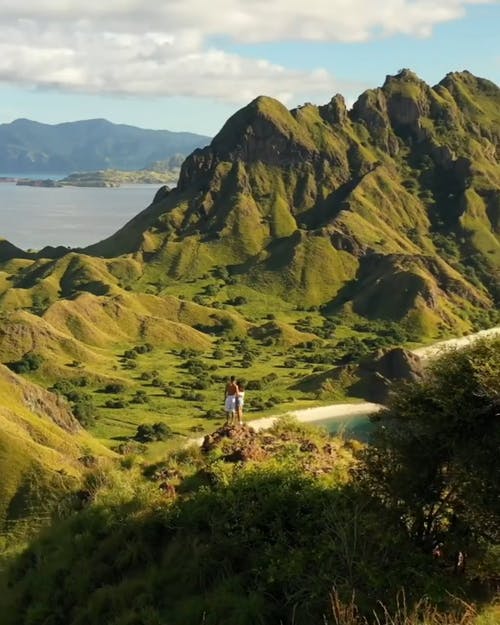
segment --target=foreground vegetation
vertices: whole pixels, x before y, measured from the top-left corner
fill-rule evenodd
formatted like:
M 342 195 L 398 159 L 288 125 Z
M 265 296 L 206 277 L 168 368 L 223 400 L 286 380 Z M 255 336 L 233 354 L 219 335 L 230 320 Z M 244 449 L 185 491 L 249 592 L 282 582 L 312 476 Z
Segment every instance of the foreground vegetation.
M 83 487 L 85 497 L 65 498 L 64 514 L 9 563 L 1 596 L 8 625 L 43 623 L 73 625 L 86 623 L 179 625 L 187 623 L 238 624 L 272 623 L 357 625 L 362 622 L 413 625 L 494 624 L 499 608 L 489 604 L 498 582 L 499 520 L 498 399 L 500 391 L 500 340 L 496 338 L 440 357 L 421 382 L 404 385 L 393 397 L 388 408 L 381 416 L 370 446 L 330 438 L 321 431 L 285 421 L 269 432 L 254 434 L 246 429 L 221 429 L 199 450 L 195 447 L 173 452 L 160 463 L 145 463 L 135 455 L 123 458 L 121 470 L 90 469 Z M 467 567 L 456 569 L 455 552 L 466 553 Z M 434 540 L 442 544 L 440 557 L 432 556 Z

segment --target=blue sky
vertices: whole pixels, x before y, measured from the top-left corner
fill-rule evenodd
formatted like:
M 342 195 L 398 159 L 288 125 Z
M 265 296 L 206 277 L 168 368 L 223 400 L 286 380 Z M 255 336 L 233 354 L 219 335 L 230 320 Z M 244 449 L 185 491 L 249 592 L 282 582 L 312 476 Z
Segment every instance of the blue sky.
M 323 103 L 338 91 L 351 103 L 363 89 L 382 84 L 386 74 L 396 73 L 401 67 L 409 67 L 432 85 L 450 71 L 467 70 L 500 83 L 500 3 L 477 0 L 313 0 L 211 0 L 170 0 L 148 8 L 139 0 L 93 0 L 82 3 L 71 0 L 24 0 L 20 10 L 18 0 L 0 0 L 2 19 L 0 29 L 0 123 L 23 117 L 50 123 L 98 117 L 142 127 L 192 131 L 214 135 L 228 116 L 258 94 L 274 95 L 291 107 L 306 101 Z

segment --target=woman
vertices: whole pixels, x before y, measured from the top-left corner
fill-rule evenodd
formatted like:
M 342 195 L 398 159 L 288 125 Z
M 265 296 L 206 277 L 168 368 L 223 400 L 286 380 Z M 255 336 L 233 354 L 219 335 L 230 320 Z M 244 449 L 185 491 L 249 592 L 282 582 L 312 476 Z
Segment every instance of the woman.
M 238 424 L 242 426 L 243 420 L 243 410 L 245 390 L 243 385 L 241 381 L 237 381 L 236 384 L 237 389 L 236 396 L 236 413 L 238 420 Z

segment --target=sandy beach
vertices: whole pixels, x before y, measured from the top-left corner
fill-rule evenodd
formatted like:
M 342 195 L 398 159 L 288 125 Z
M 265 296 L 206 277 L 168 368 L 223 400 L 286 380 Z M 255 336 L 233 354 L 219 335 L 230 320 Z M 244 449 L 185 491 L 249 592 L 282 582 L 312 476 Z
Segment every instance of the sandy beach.
M 480 331 L 476 333 L 462 337 L 441 341 L 428 346 L 412 350 L 414 353 L 424 359 L 431 357 L 439 353 L 441 350 L 452 347 L 460 347 L 465 346 L 480 338 L 491 337 L 496 335 L 500 335 L 500 326 Z
M 373 414 L 383 407 L 379 404 L 368 402 L 342 403 L 289 411 L 283 414 L 246 421 L 245 423 L 256 430 L 260 430 L 272 427 L 278 419 L 286 415 L 294 416 L 299 422 L 320 422 L 324 420 L 341 419 L 356 416 Z M 500 335 L 500 326 L 484 330 L 462 337 L 442 341 L 411 351 L 423 359 L 431 358 L 447 348 L 465 346 L 480 338 L 489 337 Z M 193 443 L 201 444 L 204 438 L 191 439 Z
M 295 417 L 299 422 L 319 422 L 323 420 L 329 420 L 337 418 L 341 419 L 351 416 L 367 415 L 378 411 L 382 405 L 368 402 L 362 402 L 360 403 L 343 403 L 290 411 L 285 414 Z M 247 425 L 257 430 L 265 429 L 271 427 L 282 415 L 269 417 L 248 421 Z

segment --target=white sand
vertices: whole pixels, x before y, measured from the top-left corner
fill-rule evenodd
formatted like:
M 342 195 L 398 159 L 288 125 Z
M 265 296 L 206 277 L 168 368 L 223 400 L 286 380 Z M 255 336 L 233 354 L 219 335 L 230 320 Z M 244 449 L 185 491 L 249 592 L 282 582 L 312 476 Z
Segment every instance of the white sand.
M 367 415 L 377 411 L 382 407 L 378 404 L 367 402 L 353 404 L 351 403 L 336 404 L 305 409 L 291 411 L 285 414 L 295 417 L 299 422 L 316 422 L 338 418 L 340 419 L 351 416 Z M 271 427 L 278 419 L 285 415 L 278 415 L 276 416 L 263 418 L 254 420 L 247 422 L 247 425 L 257 430 L 265 429 Z
M 381 409 L 381 405 L 369 402 L 343 403 L 290 411 L 286 414 L 293 416 L 300 422 L 317 422 L 325 420 L 340 419 L 352 416 L 369 415 Z M 464 346 L 480 338 L 491 336 L 500 335 L 500 326 L 486 330 L 483 330 L 471 335 L 443 341 L 411 351 L 424 359 L 429 358 L 438 354 L 444 349 L 451 347 L 457 347 Z M 286 415 L 282 414 L 270 417 L 266 417 L 244 422 L 249 426 L 257 430 L 267 429 L 273 426 L 279 418 Z M 203 442 L 203 437 L 189 440 L 199 445 Z
M 480 331 L 476 333 L 462 337 L 441 341 L 431 345 L 413 350 L 414 353 L 424 359 L 437 355 L 441 351 L 450 347 L 461 347 L 469 344 L 480 338 L 491 337 L 496 335 L 500 335 L 500 326 Z

